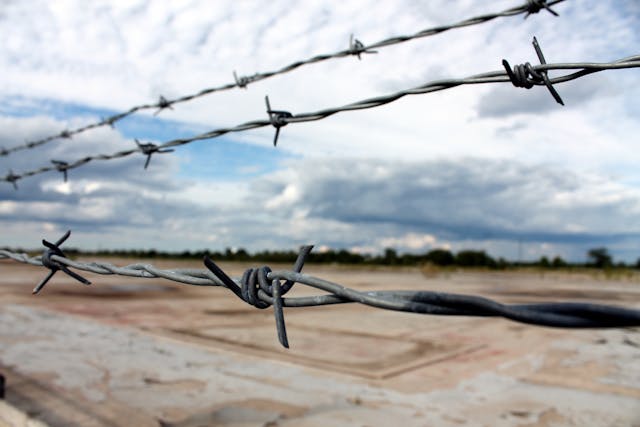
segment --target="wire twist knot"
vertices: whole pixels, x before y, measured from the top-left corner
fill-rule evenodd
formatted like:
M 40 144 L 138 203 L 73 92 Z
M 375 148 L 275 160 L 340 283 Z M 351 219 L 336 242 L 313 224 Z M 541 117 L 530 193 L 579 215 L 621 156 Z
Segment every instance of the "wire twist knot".
M 17 181 L 22 177 L 18 175 L 15 175 L 11 169 L 10 169 L 8 174 L 5 177 L 5 181 L 10 182 L 12 183 L 15 190 L 18 190 Z
M 272 110 L 270 104 L 268 96 L 265 96 L 265 100 L 270 122 L 276 129 L 273 143 L 274 147 L 276 147 L 280 132 L 280 128 L 285 126 L 289 123 L 286 119 L 294 117 L 291 112 L 279 110 Z
M 355 39 L 353 34 L 350 35 L 349 48 L 350 54 L 357 56 L 358 59 L 361 60 L 361 54 L 365 53 L 368 54 L 377 54 L 378 52 L 374 50 L 367 49 L 361 41 L 357 39 Z
M 173 109 L 172 106 L 173 103 L 165 98 L 162 94 L 159 98 L 157 105 L 158 109 L 154 114 L 154 116 L 159 114 L 162 110 L 167 109 Z
M 538 13 L 540 10 L 544 9 L 555 16 L 559 16 L 558 13 L 551 9 L 549 5 L 547 4 L 547 0 L 527 0 L 528 5 L 527 6 L 527 12 L 523 19 L 526 19 L 529 15 Z
M 241 88 L 246 89 L 248 84 L 253 82 L 255 78 L 254 76 L 238 76 L 235 70 L 233 72 L 234 79 L 237 87 Z
M 59 247 L 64 243 L 70 235 L 72 231 L 68 230 L 55 244 L 42 239 L 42 244 L 49 249 L 44 250 L 41 260 L 43 266 L 49 269 L 50 271 L 46 277 L 33 289 L 33 294 L 39 293 L 46 284 L 53 276 L 56 272 L 60 270 L 80 282 L 86 285 L 90 285 L 91 282 L 78 274 L 72 271 L 64 265 L 53 260 L 52 256 L 56 255 L 57 256 L 67 258 L 63 251 Z
M 270 267 L 266 266 L 263 266 L 258 268 L 250 268 L 246 270 L 240 280 L 241 286 L 241 291 L 242 299 L 247 303 L 259 309 L 264 309 L 273 305 L 272 301 L 261 299 L 258 294 L 258 290 L 262 290 L 267 296 L 273 298 L 274 294 L 274 286 L 278 286 L 280 282 L 276 280 L 274 282 L 278 284 L 270 283 L 267 275 L 272 271 Z M 280 287 L 280 297 L 290 289 L 290 286 L 286 291 Z
M 264 309 L 273 305 L 277 331 L 279 340 L 283 347 L 289 348 L 283 311 L 284 301 L 282 297 L 292 288 L 295 282 L 288 280 L 283 282 L 277 279 L 269 280 L 269 274 L 272 270 L 267 266 L 246 269 L 240 280 L 240 286 L 207 256 L 203 259 L 205 266 L 228 288 L 237 296 L 248 304 L 260 309 Z M 302 269 L 305 261 L 314 246 L 309 245 L 301 247 L 292 271 L 299 273 Z
M 512 84 L 516 87 L 520 87 L 530 89 L 535 85 L 545 85 L 558 104 L 564 105 L 564 103 L 560 96 L 553 86 L 547 74 L 547 71 L 538 71 L 528 62 L 524 64 L 517 65 L 512 68 L 507 60 L 503 59 L 502 63 Z M 533 46 L 540 61 L 541 65 L 546 65 L 546 61 L 536 38 L 535 36 L 533 39 Z
M 69 169 L 69 165 L 67 162 L 58 160 L 51 160 L 51 163 L 53 163 L 58 171 L 63 173 L 65 183 L 67 182 L 68 178 L 67 170 Z
M 147 169 L 148 165 L 149 165 L 152 154 L 157 153 L 166 153 L 173 152 L 173 149 L 163 149 L 157 145 L 152 143 L 140 143 L 138 139 L 135 139 L 135 141 L 142 153 L 147 156 L 146 163 L 145 161 L 144 169 Z
M 103 118 L 101 124 L 104 125 L 108 125 L 110 128 L 115 129 L 115 125 L 114 125 L 117 119 L 116 117 L 106 117 L 108 118 Z

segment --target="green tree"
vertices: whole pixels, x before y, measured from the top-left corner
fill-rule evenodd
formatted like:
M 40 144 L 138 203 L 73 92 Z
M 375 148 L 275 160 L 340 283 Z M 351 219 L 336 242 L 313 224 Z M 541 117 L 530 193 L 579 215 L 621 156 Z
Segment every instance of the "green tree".
M 390 265 L 397 264 L 398 260 L 397 252 L 392 248 L 386 248 L 384 252 L 383 262 Z
M 555 256 L 551 263 L 551 264 L 553 268 L 562 268 L 567 266 L 567 262 L 563 260 L 564 259 L 559 256 Z
M 588 264 L 594 267 L 599 268 L 610 268 L 613 264 L 613 260 L 607 249 L 604 246 L 599 248 L 595 248 L 588 250 L 587 255 L 589 260 Z
M 454 264 L 455 260 L 454 255 L 450 251 L 443 249 L 435 249 L 430 251 L 425 255 L 424 259 L 427 261 L 439 266 L 448 266 Z
M 457 253 L 456 258 L 456 264 L 462 266 L 482 266 L 495 267 L 496 263 L 494 259 L 489 256 L 485 251 L 469 250 L 464 250 Z

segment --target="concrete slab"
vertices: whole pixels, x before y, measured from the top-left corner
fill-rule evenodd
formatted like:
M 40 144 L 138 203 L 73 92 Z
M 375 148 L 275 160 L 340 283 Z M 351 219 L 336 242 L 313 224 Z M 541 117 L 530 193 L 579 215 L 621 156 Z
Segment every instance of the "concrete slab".
M 52 426 L 335 426 L 393 425 L 414 426 L 640 426 L 640 331 L 636 328 L 593 331 L 571 331 L 534 327 L 497 319 L 433 317 L 382 311 L 356 305 L 284 310 L 292 350 L 279 347 L 271 311 L 251 308 L 223 289 L 188 287 L 161 281 L 99 276 L 91 277 L 96 284 L 88 288 L 57 277 L 38 298 L 28 293 L 44 270 L 11 263 L 0 263 L 0 368 L 7 378 L 7 402 Z M 466 273 L 424 277 L 416 270 L 370 272 L 320 267 L 313 273 L 361 289 L 435 289 L 487 295 L 503 300 L 530 301 L 570 292 L 585 300 L 596 299 L 637 307 L 640 302 L 640 287 L 634 282 L 603 283 L 599 278 L 539 278 L 535 275 Z M 244 266 L 228 265 L 239 272 Z

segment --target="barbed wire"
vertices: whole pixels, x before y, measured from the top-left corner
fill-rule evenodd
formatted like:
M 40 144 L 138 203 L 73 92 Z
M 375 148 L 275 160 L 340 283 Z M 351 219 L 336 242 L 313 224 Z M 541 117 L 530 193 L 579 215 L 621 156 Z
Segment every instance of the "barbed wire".
M 217 129 L 190 137 L 175 139 L 159 144 L 141 144 L 137 141 L 138 147 L 109 154 L 90 155 L 72 162 L 64 162 L 64 171 L 76 168 L 95 160 L 108 160 L 126 157 L 136 153 L 142 153 L 147 157 L 146 166 L 152 153 L 168 152 L 168 148 L 181 146 L 195 141 L 211 139 L 230 133 L 241 132 L 272 125 L 276 130 L 273 145 L 277 144 L 280 128 L 289 124 L 315 121 L 327 118 L 337 113 L 374 108 L 396 101 L 408 95 L 427 94 L 464 85 L 510 83 L 517 87 L 529 89 L 535 86 L 546 86 L 558 103 L 565 105 L 553 85 L 570 81 L 601 71 L 640 67 L 640 54 L 607 63 L 563 63 L 547 64 L 535 36 L 533 43 L 541 64 L 536 66 L 527 63 L 511 67 L 507 60 L 502 60 L 504 71 L 493 71 L 458 79 L 446 79 L 431 81 L 420 86 L 368 99 L 337 107 L 326 108 L 319 111 L 296 114 L 281 110 L 272 110 L 268 97 L 265 97 L 268 119 L 251 121 L 239 125 Z M 10 182 L 17 188 L 16 182 L 21 179 L 54 170 L 60 170 L 60 165 L 56 164 L 17 174 L 11 172 L 0 180 Z M 562 76 L 551 78 L 546 73 L 553 70 L 579 70 Z
M 34 294 L 39 293 L 57 271 L 62 271 L 84 284 L 89 285 L 89 281 L 69 268 L 100 274 L 147 278 L 161 278 L 188 285 L 225 287 L 245 302 L 259 309 L 264 309 L 273 306 L 279 342 L 285 347 L 289 347 L 284 318 L 283 307 L 304 307 L 351 303 L 357 303 L 381 309 L 431 315 L 487 317 L 501 317 L 517 322 L 541 326 L 565 328 L 606 328 L 640 326 L 640 310 L 600 304 L 569 302 L 526 304 L 503 304 L 490 299 L 478 296 L 428 291 L 358 291 L 324 279 L 300 273 L 313 246 L 302 246 L 292 269 L 272 271 L 268 266 L 247 269 L 240 279 L 233 280 L 209 257 L 203 258 L 206 269 L 176 269 L 164 270 L 142 263 L 120 267 L 104 262 L 81 262 L 68 259 L 60 247 L 71 234 L 68 230 L 55 244 L 44 240 L 45 249 L 42 256 L 35 257 L 6 250 L 0 250 L 0 258 L 48 268 L 50 273 L 32 290 Z M 296 284 L 306 285 L 327 293 L 321 295 L 302 297 L 283 297 Z
M 556 16 L 559 15 L 550 7 L 566 0 L 528 0 L 521 5 L 499 12 L 481 15 L 451 24 L 438 26 L 422 30 L 413 34 L 395 36 L 367 45 L 350 35 L 349 48 L 331 53 L 317 55 L 307 59 L 299 60 L 273 71 L 257 72 L 248 76 L 240 76 L 233 70 L 234 82 L 227 83 L 222 85 L 203 89 L 195 93 L 171 99 L 160 96 L 158 101 L 154 103 L 137 105 L 123 112 L 104 118 L 99 121 L 73 129 L 68 129 L 46 137 L 9 148 L 0 148 L 0 156 L 6 156 L 19 151 L 35 148 L 56 140 L 67 139 L 95 128 L 106 126 L 114 127 L 115 123 L 137 112 L 156 108 L 155 116 L 165 109 L 172 109 L 173 105 L 190 101 L 214 93 L 239 88 L 246 88 L 248 84 L 253 83 L 290 72 L 300 67 L 325 61 L 350 56 L 356 56 L 359 60 L 362 53 L 378 53 L 372 50 L 377 49 L 439 34 L 454 29 L 485 23 L 500 17 L 509 17 L 525 13 L 525 18 L 544 9 Z

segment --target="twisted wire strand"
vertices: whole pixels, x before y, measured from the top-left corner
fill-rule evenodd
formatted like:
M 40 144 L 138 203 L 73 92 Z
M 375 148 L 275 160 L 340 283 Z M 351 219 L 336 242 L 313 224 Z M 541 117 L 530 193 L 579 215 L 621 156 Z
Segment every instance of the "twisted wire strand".
M 87 263 L 72 260 L 68 258 L 56 255 L 52 255 L 51 260 L 57 263 L 83 271 L 104 275 L 114 275 L 143 278 L 161 278 L 180 283 L 199 286 L 223 286 L 222 282 L 206 270 L 196 269 L 173 269 L 165 270 L 157 268 L 150 264 L 140 263 L 136 263 L 120 267 L 107 262 L 91 262 Z M 0 250 L 0 259 L 7 259 L 35 266 L 43 266 L 42 260 L 42 256 L 31 257 L 25 253 L 19 253 L 6 250 Z
M 337 113 L 360 110 L 378 107 L 398 100 L 408 95 L 426 94 L 449 89 L 459 86 L 466 85 L 504 83 L 513 83 L 506 70 L 488 72 L 458 79 L 445 79 L 428 82 L 420 86 L 400 91 L 390 94 L 367 99 L 341 106 L 328 108 L 313 112 L 284 115 L 278 117 L 277 130 L 288 123 L 298 123 L 315 121 L 327 118 Z M 627 69 L 640 67 L 640 55 L 634 55 L 610 63 L 592 63 L 594 62 L 543 64 L 529 67 L 535 72 L 543 72 L 555 70 L 578 70 L 568 74 L 548 79 L 549 84 L 564 83 L 591 74 L 607 70 Z M 213 139 L 229 133 L 241 132 L 269 126 L 276 126 L 271 118 L 251 121 L 231 127 L 221 128 L 190 137 L 174 139 L 155 146 L 155 150 L 181 146 L 195 141 Z M 142 148 L 138 147 L 109 154 L 90 155 L 69 163 L 65 166 L 66 170 L 77 168 L 95 160 L 108 160 L 126 157 L 136 153 L 144 153 Z M 13 183 L 20 179 L 59 169 L 54 164 L 18 174 L 11 172 L 0 180 Z M 532 81 L 533 86 L 543 86 L 547 83 L 540 81 Z
M 56 140 L 67 139 L 75 135 L 97 128 L 105 126 L 113 126 L 117 122 L 140 111 L 151 109 L 157 109 L 155 115 L 165 109 L 171 109 L 173 105 L 190 101 L 214 93 L 239 88 L 246 88 L 248 84 L 263 80 L 290 72 L 301 67 L 333 59 L 362 54 L 374 48 L 381 48 L 439 34 L 450 30 L 484 23 L 502 17 L 509 17 L 522 14 L 528 15 L 539 12 L 543 8 L 548 10 L 557 16 L 555 12 L 551 11 L 550 7 L 566 0 L 553 0 L 549 1 L 539 0 L 528 0 L 520 5 L 500 12 L 490 13 L 467 19 L 452 24 L 433 27 L 408 35 L 395 36 L 367 45 L 362 45 L 355 49 L 351 46 L 347 49 L 331 53 L 317 55 L 307 59 L 296 61 L 277 70 L 255 73 L 250 76 L 238 77 L 234 70 L 234 82 L 227 83 L 222 85 L 203 89 L 195 93 L 182 96 L 172 99 L 167 99 L 161 95 L 158 102 L 138 105 L 120 113 L 108 117 L 96 122 L 70 130 L 64 130 L 59 133 L 8 148 L 0 148 L 0 156 L 6 156 L 19 151 L 35 148 Z
M 258 308 L 265 309 L 273 304 L 278 337 L 282 345 L 289 348 L 284 321 L 283 307 L 304 307 L 351 303 L 358 303 L 375 308 L 420 314 L 455 316 L 502 317 L 513 321 L 534 325 L 563 328 L 606 328 L 640 326 L 640 310 L 600 304 L 564 302 L 529 304 L 504 304 L 479 296 L 428 291 L 385 291 L 361 292 L 324 279 L 300 273 L 304 258 L 312 248 L 308 246 L 303 248 L 292 270 L 271 271 L 268 267 L 247 270 L 240 280 L 229 278 L 210 258 L 204 258 L 207 270 L 193 269 L 158 269 L 152 265 L 139 263 L 120 267 L 104 262 L 79 262 L 57 255 L 48 255 L 51 271 L 46 281 L 60 268 L 69 267 L 98 274 L 148 278 L 161 278 L 188 285 L 226 287 L 242 300 Z M 26 254 L 0 249 L 0 259 L 8 259 L 36 266 L 43 266 L 43 256 L 30 257 Z M 283 297 L 295 284 L 303 284 L 323 291 L 327 294 L 304 297 Z M 262 278 L 255 280 L 262 273 Z M 270 285 L 264 281 L 272 281 Z

